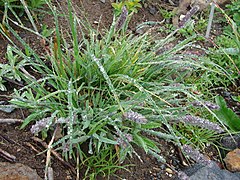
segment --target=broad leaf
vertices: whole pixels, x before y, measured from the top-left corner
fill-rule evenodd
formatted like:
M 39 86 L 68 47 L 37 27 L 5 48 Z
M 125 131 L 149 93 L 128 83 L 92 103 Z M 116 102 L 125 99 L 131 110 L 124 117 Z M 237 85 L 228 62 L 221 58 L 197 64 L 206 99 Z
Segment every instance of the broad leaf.
M 240 117 L 233 112 L 230 108 L 228 108 L 226 103 L 223 97 L 219 96 L 216 97 L 216 103 L 221 107 L 215 113 L 220 120 L 232 130 L 236 131 L 240 131 Z

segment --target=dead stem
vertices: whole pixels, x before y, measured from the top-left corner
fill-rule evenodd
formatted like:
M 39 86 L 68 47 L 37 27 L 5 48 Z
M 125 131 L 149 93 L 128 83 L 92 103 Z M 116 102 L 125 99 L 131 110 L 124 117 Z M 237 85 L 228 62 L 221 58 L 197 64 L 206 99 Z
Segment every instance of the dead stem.
M 21 119 L 0 119 L 0 123 L 20 123 L 18 122 L 22 123 L 24 121 Z
M 16 157 L 3 150 L 0 148 L 0 156 L 7 160 L 11 162 L 15 162 L 16 158 Z
M 51 151 L 54 156 L 64 165 L 70 168 L 71 171 L 75 176 L 76 174 L 75 170 L 73 166 L 71 166 L 71 164 L 65 161 L 64 160 L 56 151 L 52 149 L 52 151 Z M 36 142 L 40 143 L 43 147 L 47 149 L 48 147 L 47 143 L 36 137 L 32 137 L 31 139 L 32 139 Z

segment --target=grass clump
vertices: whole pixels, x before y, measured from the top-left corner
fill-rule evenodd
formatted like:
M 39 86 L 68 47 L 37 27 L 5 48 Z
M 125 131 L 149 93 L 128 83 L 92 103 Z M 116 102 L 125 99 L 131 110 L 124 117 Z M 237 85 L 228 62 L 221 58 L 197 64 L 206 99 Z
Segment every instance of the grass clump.
M 27 1 L 19 0 L 1 0 L 0 2 L 0 6 L 7 8 L 16 9 L 24 9 L 24 4 L 22 3 L 24 3 L 31 9 L 33 9 L 41 7 L 45 4 L 46 4 L 45 0 L 25 0 Z
M 159 162 L 165 163 L 165 159 L 161 156 L 160 145 L 157 141 L 150 138 L 150 136 L 156 136 L 172 142 L 181 147 L 181 138 L 186 139 L 173 124 L 178 124 L 180 117 L 189 117 L 190 112 L 185 105 L 190 101 L 201 98 L 193 94 L 195 87 L 185 82 L 185 78 L 191 76 L 194 69 L 197 73 L 205 70 L 213 73 L 224 74 L 223 70 L 207 60 L 202 58 L 200 63 L 195 61 L 193 56 L 181 55 L 179 51 L 191 46 L 197 35 L 190 37 L 171 48 L 163 50 L 165 46 L 174 40 L 172 33 L 165 39 L 156 40 L 148 32 L 138 36 L 126 33 L 126 26 L 129 16 L 123 11 L 118 20 L 114 20 L 110 29 L 103 33 L 90 27 L 76 16 L 69 0 L 68 5 L 68 14 L 65 14 L 68 19 L 70 30 L 69 34 L 62 33 L 59 23 L 59 14 L 50 2 L 48 5 L 54 15 L 55 23 L 55 34 L 52 39 L 48 40 L 50 50 L 44 57 L 40 57 L 37 52 L 30 48 L 10 26 L 6 24 L 8 29 L 24 46 L 30 57 L 25 54 L 15 46 L 11 46 L 11 51 L 24 61 L 27 65 L 21 65 L 27 69 L 30 64 L 31 69 L 27 74 L 20 71 L 19 76 L 24 82 L 25 86 L 15 91 L 11 103 L 23 108 L 27 108 L 31 113 L 25 120 L 21 128 L 33 123 L 31 131 L 36 134 L 42 133 L 42 137 L 47 138 L 55 128 L 60 127 L 62 137 L 53 143 L 53 147 L 61 151 L 67 160 L 74 159 L 78 162 L 77 169 L 87 164 L 86 177 L 95 178 L 99 174 L 105 176 L 115 172 L 115 169 L 124 168 L 118 165 L 123 162 L 127 156 L 136 155 L 142 161 L 141 156 L 136 152 L 136 147 L 143 148 L 146 153 L 155 156 Z M 30 74 L 38 74 L 37 79 Z M 76 30 L 80 29 L 80 33 Z

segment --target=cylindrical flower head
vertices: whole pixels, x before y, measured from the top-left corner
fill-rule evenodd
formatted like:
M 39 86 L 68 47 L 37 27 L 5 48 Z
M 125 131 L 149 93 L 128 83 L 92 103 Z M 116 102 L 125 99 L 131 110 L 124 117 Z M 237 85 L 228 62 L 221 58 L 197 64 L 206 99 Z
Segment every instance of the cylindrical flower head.
M 220 107 L 217 105 L 213 103 L 207 101 L 203 102 L 196 101 L 192 102 L 192 105 L 196 107 L 203 107 L 204 105 L 210 109 L 213 110 L 218 110 Z
M 32 126 L 30 130 L 33 134 L 37 133 L 44 129 L 44 128 L 49 127 L 50 123 L 51 123 L 50 120 L 52 118 L 48 117 L 46 118 L 44 118 L 36 122 L 35 125 Z
M 182 117 L 180 120 L 185 123 L 192 125 L 193 125 L 204 128 L 211 130 L 213 130 L 219 133 L 221 133 L 225 131 L 217 124 L 209 121 L 205 119 L 203 119 L 199 117 L 190 115 L 185 115 L 187 116 Z
M 182 148 L 183 152 L 194 160 L 198 163 L 205 164 L 203 165 L 207 165 L 211 164 L 211 160 L 206 157 L 197 150 L 192 148 L 191 146 L 187 145 L 183 145 Z
M 124 6 L 123 5 L 121 14 L 116 23 L 115 28 L 116 31 L 120 30 L 124 24 L 126 20 L 128 15 L 128 11 L 126 7 Z
M 178 26 L 179 28 L 183 28 L 185 25 L 193 15 L 197 12 L 199 12 L 197 11 L 201 8 L 197 5 L 196 5 L 192 7 L 187 13 L 184 18 L 180 21 Z
M 139 124 L 145 124 L 147 123 L 147 119 L 142 115 L 136 112 L 130 111 L 125 113 L 124 112 L 123 117 L 124 119 L 128 119 L 133 121 Z

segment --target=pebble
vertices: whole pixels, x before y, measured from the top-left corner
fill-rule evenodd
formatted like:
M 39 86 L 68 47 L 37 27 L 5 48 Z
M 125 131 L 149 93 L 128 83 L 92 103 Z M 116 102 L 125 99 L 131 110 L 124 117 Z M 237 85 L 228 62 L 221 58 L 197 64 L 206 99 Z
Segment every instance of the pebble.
M 234 150 L 229 152 L 224 159 L 224 161 L 228 170 L 232 172 L 240 172 L 240 149 L 238 148 Z
M 226 136 L 221 139 L 221 145 L 226 149 L 234 150 L 235 149 L 239 147 L 240 147 L 240 134 L 235 134 L 237 135 L 230 136 Z
M 103 3 L 106 3 L 106 0 L 99 0 Z
M 158 12 L 157 11 L 156 7 L 152 6 L 149 6 L 149 10 L 150 14 L 154 15 Z
M 161 169 L 157 167 L 153 167 L 153 169 L 157 171 L 161 171 Z
M 170 168 L 166 168 L 166 172 L 169 174 L 172 174 L 173 172 Z
M 163 170 L 166 169 L 166 165 L 164 164 L 163 164 L 159 167 Z
M 31 169 L 31 168 L 20 163 L 11 164 L 11 163 L 4 162 L 0 162 L 0 180 L 41 180 L 41 179 L 38 175 L 35 170 Z
M 212 161 L 211 164 L 212 165 L 208 165 L 196 164 L 184 170 L 184 173 L 188 176 L 190 180 L 204 180 L 208 179 L 215 180 L 239 180 L 240 178 L 240 173 L 232 173 L 226 170 L 222 169 L 219 168 L 219 167 L 216 163 Z

